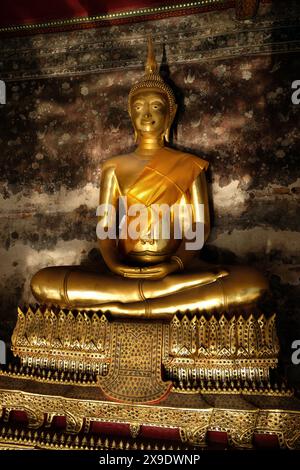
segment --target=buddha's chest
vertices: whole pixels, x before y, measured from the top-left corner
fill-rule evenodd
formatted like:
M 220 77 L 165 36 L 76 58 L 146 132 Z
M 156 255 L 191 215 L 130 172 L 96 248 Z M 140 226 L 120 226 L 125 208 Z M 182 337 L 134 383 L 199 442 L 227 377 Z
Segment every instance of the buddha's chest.
M 149 161 L 150 160 L 140 160 L 133 158 L 128 157 L 124 162 L 119 163 L 116 168 L 115 171 L 121 193 L 124 196 L 129 189 L 136 181 Z

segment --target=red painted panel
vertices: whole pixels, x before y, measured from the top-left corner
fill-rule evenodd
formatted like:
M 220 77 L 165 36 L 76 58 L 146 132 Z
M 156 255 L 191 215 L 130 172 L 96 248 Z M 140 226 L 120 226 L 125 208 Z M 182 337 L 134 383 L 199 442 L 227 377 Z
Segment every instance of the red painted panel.
M 271 448 L 274 449 L 279 448 L 279 443 L 277 435 L 267 434 L 260 434 L 256 433 L 253 440 L 256 448 L 267 449 Z
M 180 440 L 180 436 L 179 429 L 175 428 L 173 429 L 164 428 L 153 426 L 142 425 L 140 431 L 140 437 L 146 439 L 153 439 L 158 441 L 161 440 L 165 440 L 178 441 Z
M 101 422 L 92 421 L 90 424 L 90 432 L 93 433 L 97 434 L 101 434 L 105 436 L 110 436 L 129 437 L 131 436 L 129 426 L 128 424 L 119 423 Z
M 226 432 L 214 431 L 207 431 L 206 438 L 208 446 L 211 447 L 221 449 L 227 448 L 229 447 L 228 440 L 228 436 Z
M 56 430 L 64 430 L 66 427 L 66 417 L 64 416 L 54 416 L 52 420 L 51 427 L 51 429 Z
M 119 11 L 130 10 L 138 8 L 151 7 L 163 5 L 176 4 L 181 3 L 177 0 L 100 0 L 52 0 L 47 2 L 43 2 L 38 0 L 2 0 L 1 7 L 0 26 L 15 25 L 29 23 L 44 23 L 51 20 L 60 19 L 68 19 L 76 17 L 83 17 L 104 14 Z
M 9 423 L 15 425 L 20 424 L 25 427 L 29 426 L 28 425 L 28 419 L 27 415 L 25 411 L 13 410 L 12 410 L 9 415 Z

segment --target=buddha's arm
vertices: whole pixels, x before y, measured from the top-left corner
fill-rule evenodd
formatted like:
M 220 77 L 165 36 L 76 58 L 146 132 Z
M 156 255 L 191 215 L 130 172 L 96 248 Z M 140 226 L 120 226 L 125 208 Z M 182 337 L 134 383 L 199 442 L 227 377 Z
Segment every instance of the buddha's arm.
M 203 224 L 204 226 L 204 237 L 203 244 L 207 239 L 210 232 L 210 220 L 208 198 L 207 185 L 206 180 L 205 173 L 206 172 L 202 171 L 193 183 L 190 191 L 191 195 L 191 203 L 193 207 L 193 219 L 192 228 L 194 233 L 196 233 L 196 225 Z M 183 264 L 183 266 L 187 266 L 189 263 L 199 251 L 199 249 L 187 249 L 187 244 L 191 243 L 195 243 L 195 238 L 190 240 L 183 238 L 183 239 L 175 255 L 180 259 Z M 199 208 L 203 205 L 203 211 Z
M 113 223 L 113 214 L 109 212 L 109 205 L 115 212 L 117 206 L 118 188 L 115 174 L 115 170 L 113 166 L 108 166 L 104 164 L 102 168 L 99 207 L 101 210 L 101 214 L 99 214 L 99 219 L 97 227 L 97 234 L 100 251 L 107 266 L 111 269 L 113 265 L 117 263 L 118 260 L 116 243 L 116 239 L 107 238 L 103 239 L 101 235 L 104 231 L 114 230 Z M 101 226 L 101 234 L 98 232 Z
M 108 163 L 104 163 L 102 169 L 99 207 L 101 212 L 97 228 L 97 237 L 101 254 L 106 264 L 110 270 L 116 274 L 123 276 L 126 276 L 128 272 L 138 275 L 140 269 L 123 264 L 118 252 L 115 235 L 113 239 L 110 234 L 110 236 L 104 238 L 102 233 L 107 232 L 116 235 L 117 223 L 116 216 L 117 214 L 118 200 L 120 193 L 117 179 L 115 174 L 115 170 L 114 166 Z
M 204 225 L 203 229 L 204 231 L 202 240 L 204 245 L 209 236 L 210 230 L 210 221 L 207 186 L 205 174 L 203 170 L 193 183 L 191 189 L 191 203 L 193 206 L 193 231 L 197 234 L 196 229 L 196 225 L 200 223 Z M 184 237 L 173 259 L 177 259 L 180 266 L 182 268 L 188 267 L 189 262 L 194 258 L 201 248 L 191 249 L 187 249 L 188 243 L 197 241 L 194 239 L 188 240 Z M 220 267 L 213 268 L 207 263 L 203 262 L 201 263 L 198 259 L 199 266 L 203 265 L 203 275 L 206 274 L 207 270 L 211 272 L 211 283 L 218 278 L 225 277 L 229 274 L 227 270 Z M 199 210 L 201 204 L 203 206 L 203 210 Z

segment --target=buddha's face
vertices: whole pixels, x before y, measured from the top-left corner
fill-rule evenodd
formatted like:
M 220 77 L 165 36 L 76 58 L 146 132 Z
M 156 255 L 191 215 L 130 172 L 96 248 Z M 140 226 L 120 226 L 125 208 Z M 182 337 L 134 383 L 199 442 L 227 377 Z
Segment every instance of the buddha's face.
M 142 90 L 134 95 L 131 101 L 130 108 L 130 113 L 133 124 L 138 134 L 150 134 L 154 137 L 163 135 L 168 126 L 169 120 L 169 111 L 167 99 L 163 94 L 153 90 Z

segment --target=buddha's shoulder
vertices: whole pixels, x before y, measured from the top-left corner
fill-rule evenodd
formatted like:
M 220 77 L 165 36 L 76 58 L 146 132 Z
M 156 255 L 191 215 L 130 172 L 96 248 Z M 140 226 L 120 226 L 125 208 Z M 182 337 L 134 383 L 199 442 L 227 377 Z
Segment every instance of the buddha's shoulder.
M 101 165 L 103 170 L 106 169 L 113 167 L 115 168 L 123 164 L 124 164 L 124 162 L 134 158 L 132 155 L 133 154 L 121 154 L 109 158 L 101 163 Z
M 208 161 L 199 156 L 186 151 L 174 149 L 169 147 L 165 147 L 165 151 L 166 150 L 171 153 L 171 154 L 176 155 L 179 157 L 187 157 L 196 162 L 201 163 L 202 163 L 204 167 L 208 166 Z

